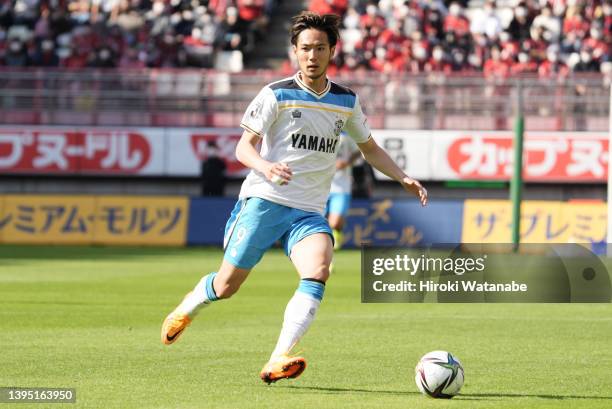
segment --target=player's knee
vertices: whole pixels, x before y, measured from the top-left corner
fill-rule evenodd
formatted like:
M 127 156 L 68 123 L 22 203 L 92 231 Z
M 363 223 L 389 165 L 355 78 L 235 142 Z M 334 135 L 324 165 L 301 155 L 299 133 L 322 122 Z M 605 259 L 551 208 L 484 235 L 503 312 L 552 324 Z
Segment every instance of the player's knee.
M 321 265 L 313 271 L 309 278 L 312 278 L 325 283 L 329 278 L 330 274 L 330 270 L 329 265 L 325 264 Z
M 341 230 L 343 227 L 343 221 L 341 217 L 332 214 L 329 218 L 329 224 L 332 229 L 337 230 Z

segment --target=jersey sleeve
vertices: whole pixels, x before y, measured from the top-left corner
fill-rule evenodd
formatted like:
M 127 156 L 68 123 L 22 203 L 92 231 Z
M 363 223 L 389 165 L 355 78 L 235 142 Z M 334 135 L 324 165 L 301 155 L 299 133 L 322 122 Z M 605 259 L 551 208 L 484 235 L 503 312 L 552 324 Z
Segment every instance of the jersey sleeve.
M 358 96 L 355 101 L 355 105 L 352 114 L 346 124 L 345 129 L 346 133 L 357 143 L 364 143 L 369 139 L 371 131 L 367 123 L 367 119 L 362 110 L 360 104 Z
M 240 126 L 244 129 L 263 137 L 277 117 L 278 113 L 278 105 L 276 97 L 271 89 L 266 86 L 258 94 L 249 105 L 241 121 Z

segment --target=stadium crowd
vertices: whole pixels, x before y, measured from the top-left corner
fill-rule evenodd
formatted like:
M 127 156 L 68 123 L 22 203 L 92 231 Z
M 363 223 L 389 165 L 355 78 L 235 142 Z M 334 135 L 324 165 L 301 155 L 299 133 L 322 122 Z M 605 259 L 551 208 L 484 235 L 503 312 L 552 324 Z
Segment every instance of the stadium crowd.
M 0 65 L 19 67 L 32 66 L 78 68 L 89 67 L 107 68 L 180 67 L 209 67 L 213 65 L 214 51 L 219 50 L 238 50 L 248 55 L 265 29 L 276 0 L 0 0 Z
M 407 71 L 412 73 L 433 72 L 484 72 L 485 76 L 502 77 L 523 73 L 537 74 L 542 77 L 564 75 L 570 72 L 611 72 L 612 18 L 612 0 L 484 0 L 481 7 L 467 7 L 467 1 L 419 0 L 380 0 L 376 2 L 357 0 L 311 0 L 309 9 L 321 13 L 333 12 L 343 16 L 343 26 L 336 60 L 337 70 L 341 72 L 353 72 L 357 70 L 373 70 L 381 72 Z
M 343 22 L 335 65 L 329 73 L 369 70 L 381 72 L 484 72 L 486 76 L 503 77 L 520 73 L 530 73 L 542 76 L 565 75 L 571 72 L 612 72 L 611 52 L 612 36 L 612 0 L 484 0 L 481 7 L 467 7 L 467 0 L 310 0 L 309 10 L 342 15 Z M 179 67 L 213 67 L 215 51 L 238 50 L 248 57 L 264 34 L 277 0 L 0 0 L 0 64 L 15 67 L 33 66 L 77 68 L 90 67 L 108 68 Z M 288 62 L 284 68 L 293 69 Z

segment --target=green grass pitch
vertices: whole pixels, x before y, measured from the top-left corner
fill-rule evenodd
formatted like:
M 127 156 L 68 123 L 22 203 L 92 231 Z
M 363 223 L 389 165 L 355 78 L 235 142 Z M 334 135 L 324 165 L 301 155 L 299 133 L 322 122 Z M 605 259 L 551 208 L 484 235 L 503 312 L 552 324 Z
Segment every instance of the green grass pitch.
M 317 319 L 298 348 L 308 360 L 308 368 L 301 377 L 267 386 L 257 378 L 277 339 L 285 306 L 299 281 L 289 261 L 278 249 L 268 253 L 233 299 L 220 302 L 203 311 L 177 344 L 167 347 L 160 343 L 160 326 L 163 319 L 204 273 L 214 270 L 222 258 L 221 250 L 196 248 L 181 249 L 1 246 L 0 257 L 0 386 L 73 387 L 77 389 L 77 404 L 18 404 L 23 408 L 243 408 L 612 408 L 612 305 L 512 304 L 360 304 L 359 252 L 340 251 Z M 450 350 L 462 360 L 467 378 L 461 395 L 449 401 L 435 400 L 419 395 L 414 380 L 414 366 L 422 354 L 435 349 Z

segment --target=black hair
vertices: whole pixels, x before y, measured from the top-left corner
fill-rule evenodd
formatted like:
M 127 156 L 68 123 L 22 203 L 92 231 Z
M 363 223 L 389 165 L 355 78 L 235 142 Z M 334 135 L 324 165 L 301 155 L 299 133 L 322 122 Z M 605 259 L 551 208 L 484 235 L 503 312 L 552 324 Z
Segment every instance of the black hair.
M 292 18 L 291 35 L 291 44 L 295 46 L 297 43 L 297 38 L 302 31 L 309 29 L 313 29 L 326 32 L 329 42 L 331 48 L 335 46 L 338 40 L 339 34 L 340 16 L 333 14 L 326 14 L 322 15 L 312 12 L 304 11 Z

